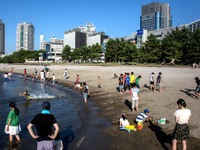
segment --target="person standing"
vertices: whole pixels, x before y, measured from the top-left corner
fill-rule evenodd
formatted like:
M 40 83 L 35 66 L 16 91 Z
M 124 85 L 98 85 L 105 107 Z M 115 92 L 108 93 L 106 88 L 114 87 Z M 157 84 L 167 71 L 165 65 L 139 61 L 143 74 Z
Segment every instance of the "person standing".
M 126 80 L 126 86 L 125 84 L 126 88 L 126 92 L 129 92 L 130 88 L 130 77 L 128 72 L 125 80 Z
M 197 77 L 195 77 L 195 80 L 197 85 L 195 91 L 195 93 L 198 99 L 200 96 L 200 79 Z
M 154 83 L 155 85 L 154 81 L 155 83 L 154 77 L 154 72 L 152 72 L 149 78 L 150 82 L 150 87 L 148 88 L 152 91 L 155 91 L 155 86 Z
M 63 74 L 64 78 L 67 79 L 67 69 L 65 67 L 65 70 Z
M 40 79 L 41 83 L 45 83 L 45 73 L 43 69 L 40 73 Z
M 136 76 L 135 78 L 134 72 L 131 72 L 130 77 L 130 84 L 136 83 L 135 82 Z
M 162 73 L 160 71 L 157 77 L 156 84 L 156 88 L 160 93 L 162 91 L 162 87 L 161 82 L 164 82 L 161 77 Z
M 37 141 L 37 150 L 44 150 L 42 149 L 49 150 L 53 150 L 54 142 L 54 140 L 57 136 L 59 132 L 59 127 L 56 118 L 51 114 L 49 110 L 50 110 L 50 102 L 46 101 L 42 103 L 42 109 L 43 109 L 41 113 L 37 114 L 28 125 L 27 127 L 30 134 L 32 138 L 36 139 Z M 33 126 L 36 126 L 37 133 L 34 133 L 32 129 Z M 52 128 L 53 126 L 55 129 L 54 134 Z
M 131 86 L 132 86 L 131 90 L 130 90 L 132 105 L 132 111 L 134 114 L 134 109 L 135 109 L 137 113 L 138 111 L 138 106 L 139 94 L 139 90 L 134 82 Z
M 98 87 L 101 88 L 102 88 L 102 83 L 101 85 L 102 80 L 99 75 L 98 78 Z
M 12 142 L 13 140 L 13 134 L 16 137 L 17 141 L 20 141 L 19 133 L 21 130 L 21 128 L 19 122 L 19 110 L 16 106 L 15 102 L 10 102 L 9 106 L 11 110 L 8 115 L 5 128 L 5 133 L 8 134 L 9 134 L 9 141 Z
M 53 74 L 52 77 L 53 84 L 55 84 L 55 80 L 56 80 L 55 74 Z
M 175 112 L 174 114 L 175 118 L 175 124 L 176 122 L 174 129 L 173 128 L 172 139 L 173 139 L 172 142 L 172 150 L 176 150 L 177 148 L 177 141 L 180 140 L 182 141 L 182 147 L 183 145 L 182 149 L 184 150 L 188 149 L 187 148 L 186 138 L 187 140 L 189 137 L 189 129 L 188 122 L 190 118 L 191 115 L 191 111 L 185 107 L 188 105 L 186 103 L 183 99 L 179 99 L 177 102 L 178 108 Z
M 141 75 L 139 75 L 136 79 L 136 81 L 135 82 L 138 89 L 140 88 L 139 83 L 140 78 L 141 80 Z
M 86 83 L 87 82 L 83 82 L 83 90 L 84 102 L 87 102 L 87 99 L 89 95 L 89 88 Z
M 124 93 L 124 81 L 123 74 L 120 74 L 120 76 L 118 80 L 119 88 L 119 93 L 122 94 Z
M 27 73 L 27 71 L 25 67 L 24 69 L 24 79 L 26 79 Z

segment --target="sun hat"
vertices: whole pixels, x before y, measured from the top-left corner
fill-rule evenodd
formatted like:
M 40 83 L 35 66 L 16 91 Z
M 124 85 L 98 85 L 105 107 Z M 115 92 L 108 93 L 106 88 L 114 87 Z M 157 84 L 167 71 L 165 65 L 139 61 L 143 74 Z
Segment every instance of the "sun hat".
M 144 113 L 149 113 L 149 110 L 146 108 L 144 111 Z

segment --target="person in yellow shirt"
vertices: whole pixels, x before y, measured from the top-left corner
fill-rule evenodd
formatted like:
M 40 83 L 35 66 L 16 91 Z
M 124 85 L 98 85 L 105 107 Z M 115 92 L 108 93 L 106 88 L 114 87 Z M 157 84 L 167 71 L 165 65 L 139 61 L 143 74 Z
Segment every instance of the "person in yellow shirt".
M 131 71 L 130 78 L 130 84 L 136 83 L 135 82 L 136 78 L 133 71 L 132 73 Z

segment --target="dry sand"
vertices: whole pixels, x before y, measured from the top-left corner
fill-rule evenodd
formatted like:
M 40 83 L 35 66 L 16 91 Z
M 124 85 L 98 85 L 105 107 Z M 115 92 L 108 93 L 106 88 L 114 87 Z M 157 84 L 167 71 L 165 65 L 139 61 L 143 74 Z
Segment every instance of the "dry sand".
M 97 149 L 107 148 L 108 149 L 122 149 L 120 148 L 131 149 L 134 147 L 139 149 L 143 149 L 147 148 L 139 143 L 150 144 L 149 149 L 171 149 L 171 144 L 168 137 L 173 129 L 175 124 L 173 115 L 177 107 L 176 103 L 179 98 L 183 98 L 186 102 L 188 108 L 193 112 L 189 122 L 191 137 L 188 143 L 188 149 L 200 149 L 199 143 L 200 131 L 199 113 L 200 101 L 194 94 L 194 90 L 196 86 L 194 78 L 196 77 L 200 77 L 200 68 L 193 69 L 189 67 L 148 67 L 126 66 L 93 66 L 71 65 L 50 65 L 50 78 L 54 72 L 59 81 L 71 85 L 75 82 L 76 76 L 78 73 L 80 76 L 80 80 L 88 83 L 90 90 L 91 100 L 102 110 L 100 115 L 109 119 L 109 121 L 113 123 L 113 126 L 104 130 L 100 136 L 101 140 L 96 140 L 98 147 Z M 133 114 L 127 105 L 126 100 L 130 100 L 130 95 L 128 94 L 119 95 L 116 90 L 118 79 L 113 77 L 115 72 L 118 76 L 120 73 L 131 72 L 133 71 L 136 76 L 141 75 L 142 77 L 140 81 L 141 90 L 139 104 L 139 112 L 144 110 L 144 108 L 148 108 L 150 111 L 150 115 L 157 119 L 164 118 L 168 119 L 170 122 L 164 125 L 157 126 L 158 128 L 151 129 L 148 124 L 144 125 L 144 129 L 130 134 L 118 130 L 117 125 L 118 118 L 122 112 L 127 114 L 129 120 L 133 125 L 133 119 L 138 114 Z M 162 92 L 152 92 L 147 88 L 142 86 L 145 84 L 149 85 L 149 77 L 152 71 L 157 77 L 158 72 L 162 72 L 162 79 L 164 80 Z M 23 73 L 23 69 L 26 68 L 28 74 L 32 74 L 36 68 L 40 71 L 42 70 L 42 66 L 26 65 L 10 65 L 0 64 L 0 70 L 10 71 L 13 66 L 14 68 L 14 72 Z M 66 80 L 63 77 L 64 68 L 67 68 L 70 78 Z M 102 88 L 97 88 L 97 78 L 99 75 L 102 79 Z M 85 145 L 83 149 L 90 145 L 86 138 Z M 116 143 L 109 144 L 114 141 Z M 103 139 L 101 136 L 106 136 Z M 160 139 L 166 140 L 164 142 Z M 167 135 L 167 138 L 163 137 Z

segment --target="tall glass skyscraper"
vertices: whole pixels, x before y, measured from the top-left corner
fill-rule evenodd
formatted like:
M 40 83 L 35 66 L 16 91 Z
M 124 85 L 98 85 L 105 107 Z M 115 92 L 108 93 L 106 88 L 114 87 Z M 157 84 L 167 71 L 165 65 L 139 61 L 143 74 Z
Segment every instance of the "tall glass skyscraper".
M 172 27 L 172 17 L 170 13 L 170 8 L 169 4 L 165 3 L 153 2 L 142 6 L 142 14 L 140 18 L 140 29 L 144 29 L 150 31 L 161 29 L 169 28 Z
M 16 41 L 16 49 L 17 51 L 22 50 L 28 50 L 33 51 L 34 49 L 34 26 L 32 24 L 28 23 L 19 23 L 17 26 Z
M 5 25 L 0 18 L 0 55 L 3 54 L 5 54 Z

